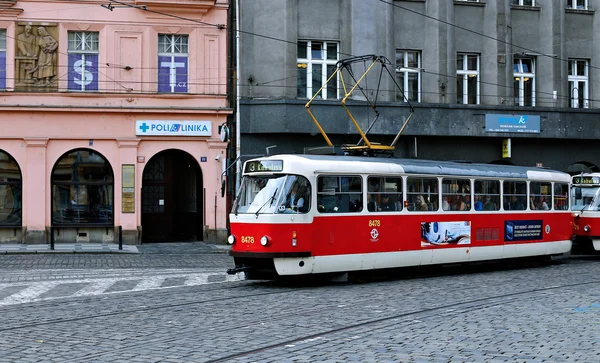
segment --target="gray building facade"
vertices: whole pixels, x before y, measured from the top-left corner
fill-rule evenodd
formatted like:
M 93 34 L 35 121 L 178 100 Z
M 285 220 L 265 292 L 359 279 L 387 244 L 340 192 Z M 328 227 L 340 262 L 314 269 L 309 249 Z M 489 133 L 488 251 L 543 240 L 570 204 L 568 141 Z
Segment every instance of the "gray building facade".
M 348 99 L 348 107 L 364 131 L 376 116 L 366 100 L 377 99 L 378 118 L 368 135 L 370 141 L 389 145 L 413 108 L 415 112 L 396 145 L 395 156 L 429 159 L 538 165 L 565 171 L 595 170 L 600 164 L 599 102 L 594 95 L 600 94 L 600 38 L 593 36 L 600 27 L 599 0 L 488 0 L 482 1 L 412 0 L 240 0 L 239 113 L 240 155 L 259 154 L 272 145 L 271 153 L 302 153 L 305 148 L 327 145 L 304 107 L 331 72 L 337 60 L 372 54 L 386 58 L 393 77 L 372 70 L 361 83 L 366 93 L 353 92 Z M 310 106 L 334 145 L 356 144 L 360 137 L 340 102 L 345 95 L 342 80 L 334 76 L 332 83 Z M 360 76 L 366 69 L 368 62 L 353 63 L 354 76 Z M 348 72 L 342 72 L 343 81 L 352 80 Z

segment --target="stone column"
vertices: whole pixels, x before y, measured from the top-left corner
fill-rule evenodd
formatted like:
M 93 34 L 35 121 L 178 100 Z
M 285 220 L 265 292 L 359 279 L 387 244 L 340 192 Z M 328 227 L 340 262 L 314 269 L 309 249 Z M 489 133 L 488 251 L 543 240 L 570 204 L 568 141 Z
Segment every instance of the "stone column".
M 51 199 L 47 196 L 51 194 L 50 187 L 50 179 L 49 174 L 52 172 L 47 170 L 46 159 L 48 138 L 25 138 L 24 141 L 27 149 L 25 166 L 22 171 L 23 173 L 23 205 L 24 239 L 24 243 L 49 243 L 47 229 L 51 224 L 50 218 L 51 212 Z
M 142 173 L 144 164 L 137 164 L 137 149 L 140 139 L 117 139 L 119 150 L 119 164 L 114 166 L 114 178 L 115 196 L 114 200 L 115 222 L 115 234 L 118 244 L 118 228 L 122 225 L 123 241 L 124 244 L 140 244 L 141 242 L 137 224 L 138 216 L 141 212 L 141 177 L 136 177 Z M 133 213 L 129 212 L 130 202 L 128 198 L 129 189 L 124 192 L 123 177 L 123 165 L 134 165 L 135 170 L 134 179 L 133 198 L 134 206 Z M 125 195 L 126 208 L 123 207 L 123 195 Z

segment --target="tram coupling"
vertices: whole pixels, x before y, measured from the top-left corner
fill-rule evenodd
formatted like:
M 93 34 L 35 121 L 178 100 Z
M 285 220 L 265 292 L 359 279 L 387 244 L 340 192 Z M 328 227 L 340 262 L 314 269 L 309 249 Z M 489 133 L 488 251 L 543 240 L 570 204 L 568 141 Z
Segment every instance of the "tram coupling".
M 227 269 L 227 274 L 234 275 L 239 273 L 242 272 L 246 273 L 252 269 L 250 266 L 241 265 L 233 268 Z

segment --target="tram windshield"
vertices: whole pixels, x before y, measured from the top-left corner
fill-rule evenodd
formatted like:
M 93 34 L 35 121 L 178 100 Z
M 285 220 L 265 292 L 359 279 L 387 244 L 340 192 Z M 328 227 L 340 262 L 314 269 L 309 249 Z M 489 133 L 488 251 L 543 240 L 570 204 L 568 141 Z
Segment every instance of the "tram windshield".
M 233 206 L 233 212 L 236 214 L 269 214 L 290 213 L 294 214 L 301 213 L 307 213 L 310 208 L 310 184 L 304 176 L 276 174 L 278 175 L 261 175 L 259 176 L 251 175 L 243 177 L 239 193 Z
M 594 187 L 574 187 L 580 189 L 582 193 L 571 193 L 571 209 L 576 211 L 587 210 L 596 211 L 600 210 L 600 187 L 596 186 Z

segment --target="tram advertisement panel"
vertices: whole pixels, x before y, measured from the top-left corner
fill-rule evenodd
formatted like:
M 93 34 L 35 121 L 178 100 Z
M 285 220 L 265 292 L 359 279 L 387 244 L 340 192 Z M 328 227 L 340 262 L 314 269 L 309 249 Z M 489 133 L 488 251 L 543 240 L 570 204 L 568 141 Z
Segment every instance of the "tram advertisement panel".
M 505 222 L 505 233 L 504 240 L 510 242 L 514 241 L 533 240 L 542 240 L 542 230 L 543 220 L 510 220 Z
M 470 244 L 471 240 L 471 221 L 457 221 L 455 222 L 422 222 L 421 225 L 422 239 L 421 243 L 422 247 L 430 246 L 451 245 L 460 244 L 458 245 Z

